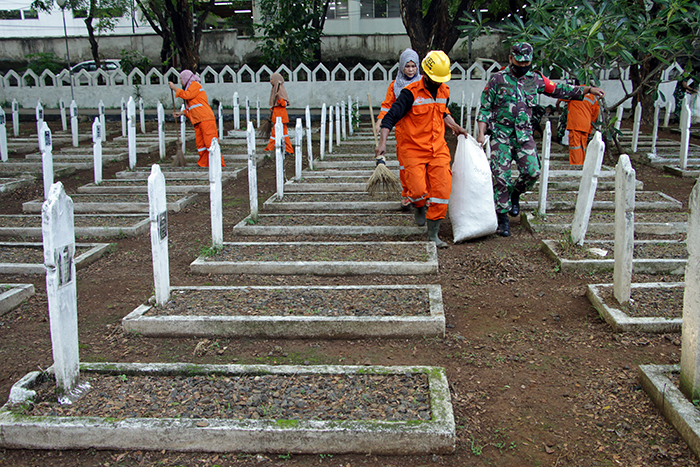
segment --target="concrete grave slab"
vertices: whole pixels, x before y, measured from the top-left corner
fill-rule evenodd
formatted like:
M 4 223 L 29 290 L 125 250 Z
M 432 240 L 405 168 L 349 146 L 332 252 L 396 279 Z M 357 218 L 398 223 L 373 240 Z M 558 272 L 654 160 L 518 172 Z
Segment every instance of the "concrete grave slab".
M 641 385 L 654 404 L 677 431 L 695 454 L 700 458 L 700 412 L 691 401 L 687 399 L 677 386 L 675 381 L 680 373 L 680 365 L 639 365 L 639 377 Z
M 138 307 L 121 321 L 125 331 L 151 337 L 213 337 L 299 338 L 340 339 L 432 337 L 444 337 L 445 322 L 440 285 L 388 285 L 384 286 L 313 286 L 252 287 L 171 287 L 171 305 L 177 308 L 178 297 L 193 293 L 212 297 L 216 304 L 205 310 L 208 303 L 185 315 L 161 313 L 153 300 Z M 281 314 L 266 314 L 250 315 L 239 311 L 240 304 L 231 296 L 247 295 L 254 291 L 261 291 L 265 298 L 263 303 L 251 305 L 248 299 L 245 307 L 264 308 L 268 302 L 286 302 Z M 311 293 L 315 298 L 329 296 L 328 303 L 337 303 L 338 295 L 345 297 L 345 304 L 353 304 L 353 313 L 330 309 L 305 311 L 308 307 L 289 294 Z M 388 313 L 393 304 L 400 307 L 401 293 L 419 294 L 424 297 L 426 307 L 418 310 L 399 309 L 397 314 L 380 314 L 374 311 L 378 308 Z M 399 300 L 392 303 L 373 302 L 363 307 L 363 297 L 369 293 L 376 295 L 386 294 Z M 222 303 L 227 304 L 226 309 L 222 309 Z
M 199 167 L 195 164 L 185 167 L 171 167 L 161 164 L 161 170 L 166 180 L 175 179 L 194 179 L 199 178 L 208 180 L 209 176 L 209 172 L 208 168 Z M 115 173 L 116 178 L 121 179 L 147 179 L 150 174 L 150 167 L 136 167 L 135 170 L 127 170 Z M 222 176 L 237 178 L 239 173 L 247 169 L 247 166 L 239 165 L 227 166 L 222 168 Z
M 542 240 L 541 249 L 552 259 L 556 262 L 562 272 L 594 273 L 612 271 L 614 267 L 614 259 L 582 259 L 574 260 L 563 258 L 561 254 L 561 248 L 558 241 L 552 240 Z M 687 259 L 654 259 L 634 258 L 633 263 L 633 272 L 640 274 L 661 274 L 680 275 L 684 274 Z M 613 246 L 611 241 L 586 241 L 583 248 L 603 248 L 612 254 Z M 648 240 L 646 241 L 636 241 L 635 246 L 644 244 L 679 243 L 683 242 L 660 240 Z
M 299 180 L 290 180 L 285 183 L 284 188 L 284 193 L 301 192 L 363 192 L 370 176 L 327 177 L 320 173 L 316 176 L 311 176 L 303 177 Z
M 373 155 L 368 155 L 366 161 L 339 161 L 317 160 L 314 161 L 314 169 L 349 169 L 353 170 L 358 169 L 369 169 L 373 170 L 376 166 Z M 394 158 L 390 158 L 386 160 L 386 166 L 393 169 L 394 168 L 399 167 L 399 162 Z
M 364 213 L 359 215 L 351 214 L 263 214 L 258 216 L 258 221 L 254 223 L 249 215 L 234 227 L 234 234 L 255 236 L 260 235 L 384 235 L 402 236 L 424 234 L 428 228 L 416 226 L 413 215 L 393 214 L 380 214 Z
M 75 235 L 81 237 L 97 237 L 110 238 L 126 236 L 130 237 L 139 235 L 147 231 L 149 227 L 149 219 L 141 214 L 106 215 L 102 214 L 81 214 L 74 216 L 75 230 Z M 25 237 L 42 238 L 41 219 L 40 215 L 0 215 L 0 236 L 11 237 Z
M 30 297 L 35 293 L 34 284 L 0 284 L 0 316 L 4 315 L 18 306 L 25 300 Z
M 54 154 L 54 157 L 58 159 L 70 162 L 92 162 L 94 156 L 92 153 L 88 153 L 84 150 L 82 154 Z M 103 161 L 109 162 L 110 161 L 119 161 L 124 160 L 128 157 L 128 153 L 124 152 L 118 153 L 103 153 L 102 156 Z M 41 161 L 41 154 L 27 154 L 24 159 L 31 161 Z
M 680 166 L 674 165 L 664 165 L 663 168 L 665 172 L 679 177 L 687 177 L 698 178 L 700 175 L 700 165 L 689 165 L 683 170 Z
M 149 213 L 148 199 L 146 194 L 75 194 L 70 196 L 73 201 L 74 213 L 111 213 L 115 214 L 130 213 Z M 198 195 L 194 193 L 188 194 L 177 194 L 167 195 L 167 200 L 168 210 L 172 212 L 178 212 L 186 206 L 194 201 Z M 40 213 L 44 200 L 38 199 L 23 203 L 23 211 L 26 213 Z
M 682 204 L 681 202 L 662 192 L 650 191 L 636 192 L 635 210 L 640 211 L 678 211 L 682 209 Z M 563 211 L 574 210 L 576 203 L 576 198 L 579 192 L 552 192 L 547 201 L 548 211 Z M 600 191 L 596 191 L 592 208 L 595 210 L 614 210 L 614 192 Z M 537 208 L 538 202 L 535 195 L 526 194 L 521 200 L 521 209 L 528 209 L 533 210 Z
M 639 234 L 647 234 L 663 236 L 687 233 L 687 224 L 688 214 L 683 212 L 651 213 L 635 212 L 635 232 Z M 533 213 L 521 213 L 520 218 L 523 225 L 531 232 L 566 232 L 571 230 L 571 223 L 573 219 L 573 214 L 561 213 L 551 213 L 543 218 Z M 590 216 L 587 232 L 592 233 L 614 235 L 614 213 L 596 212 Z M 660 216 L 667 218 L 667 222 L 658 221 Z
M 24 178 L 0 178 L 0 193 L 10 192 L 23 187 L 31 185 L 35 181 L 34 177 L 29 176 Z
M 114 179 L 112 180 L 104 180 L 98 185 L 91 183 L 82 186 L 77 189 L 78 193 L 92 194 L 130 194 L 147 193 L 147 179 Z M 198 179 L 169 179 L 166 188 L 167 192 L 171 194 L 196 193 L 209 193 L 210 189 L 209 180 L 200 178 Z M 224 186 L 233 181 L 234 177 L 227 174 L 222 176 L 222 183 Z
M 35 167 L 25 167 L 13 168 L 4 166 L 5 163 L 0 163 L 0 178 L 23 178 L 32 177 L 41 179 L 43 176 L 43 167 L 39 164 Z M 68 166 L 64 167 L 54 167 L 54 177 L 58 178 L 70 176 L 76 172 L 76 168 L 72 166 Z
M 295 210 L 298 211 L 398 211 L 402 209 L 400 200 L 392 201 L 377 201 L 372 199 L 366 192 L 330 193 L 317 192 L 311 193 L 305 193 L 298 192 L 294 193 L 285 194 L 282 200 L 279 200 L 276 193 L 263 203 L 263 210 L 275 212 Z
M 587 296 L 592 304 L 599 314 L 611 327 L 616 332 L 630 332 L 665 333 L 680 332 L 682 324 L 682 317 L 675 318 L 655 317 L 639 317 L 631 316 L 623 311 L 613 298 L 612 302 L 605 300 L 603 293 L 606 289 L 612 294 L 613 284 L 588 284 L 587 289 Z M 674 288 L 684 289 L 684 282 L 666 282 L 662 283 L 631 283 L 632 291 L 636 289 L 653 288 L 663 289 Z
M 200 256 L 190 264 L 190 270 L 195 273 L 204 274 L 277 274 L 352 275 L 374 274 L 405 275 L 431 274 L 438 272 L 437 251 L 435 242 L 250 242 L 224 242 L 223 251 L 211 256 Z M 242 257 L 242 248 L 253 250 L 260 248 L 268 252 L 274 249 L 269 259 L 252 261 Z M 377 252 L 389 250 L 402 250 L 403 253 L 396 252 L 395 258 L 399 261 L 375 260 Z M 299 257 L 299 251 L 309 260 L 289 260 L 291 256 Z M 411 254 L 415 259 L 402 261 L 406 254 Z M 343 258 L 342 260 L 324 258 L 332 255 Z M 228 260 L 227 257 L 241 257 L 241 260 Z M 353 254 L 346 253 L 347 249 L 354 250 Z M 251 252 L 256 258 L 263 255 Z
M 0 446 L 4 448 L 43 449 L 84 449 L 163 450 L 192 452 L 293 453 L 308 454 L 331 453 L 370 453 L 376 455 L 421 455 L 432 452 L 446 454 L 455 451 L 456 431 L 446 371 L 441 367 L 407 366 L 386 367 L 378 366 L 197 365 L 193 364 L 80 363 L 80 376 L 88 380 L 103 375 L 124 375 L 128 378 L 140 376 L 171 378 L 176 375 L 213 375 L 236 378 L 272 375 L 293 378 L 303 374 L 332 378 L 344 378 L 354 375 L 426 375 L 428 382 L 430 419 L 401 421 L 375 420 L 336 420 L 238 419 L 152 418 L 114 418 L 23 415 L 8 403 L 0 411 Z M 28 374 L 12 386 L 9 399 L 19 406 L 30 403 L 35 396 L 34 388 L 41 383 L 41 373 L 37 371 Z M 52 366 L 47 372 L 49 378 L 53 373 Z
M 32 263 L 30 258 L 26 258 L 28 262 L 18 263 L 0 263 L 0 274 L 45 274 L 46 270 L 43 261 L 43 243 L 19 242 L 0 242 L 0 251 L 13 249 L 34 250 L 38 251 L 39 262 Z M 76 269 L 81 269 L 93 263 L 102 257 L 110 248 L 110 244 L 106 243 L 76 243 L 76 250 L 75 265 Z

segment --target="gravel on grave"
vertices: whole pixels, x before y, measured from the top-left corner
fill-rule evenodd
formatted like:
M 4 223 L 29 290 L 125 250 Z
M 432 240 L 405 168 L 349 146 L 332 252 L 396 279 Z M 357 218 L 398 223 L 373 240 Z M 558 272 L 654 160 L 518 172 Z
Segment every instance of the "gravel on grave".
M 116 227 L 131 226 L 147 218 L 147 216 L 143 215 L 126 216 L 120 215 L 106 215 L 102 216 L 96 215 L 74 215 L 74 227 Z M 34 216 L 0 216 L 0 227 L 25 228 L 34 227 L 39 229 L 42 225 L 42 220 L 40 215 Z
M 682 212 L 635 212 L 634 217 L 635 223 L 657 223 L 680 222 L 688 222 L 688 213 Z M 534 221 L 538 223 L 559 224 L 570 224 L 573 220 L 573 214 L 558 213 L 556 214 L 548 214 L 543 217 L 537 217 Z M 614 212 L 592 212 L 590 216 L 589 223 L 615 223 L 615 216 Z
M 160 316 L 321 316 L 325 317 L 350 316 L 413 316 L 430 314 L 429 296 L 427 290 L 403 289 L 273 289 L 246 288 L 229 290 L 176 290 L 172 292 L 170 300 L 163 306 L 154 306 L 145 314 Z
M 19 246 L 10 246 L 4 245 L 0 246 L 0 263 L 7 264 L 7 263 L 20 264 L 44 264 L 43 246 L 40 244 L 35 247 Z M 80 247 L 76 246 L 76 250 L 75 255 L 76 257 L 92 248 L 90 247 Z
M 392 213 L 390 214 L 369 214 L 357 215 L 353 214 L 345 215 L 312 215 L 296 214 L 260 216 L 254 225 L 259 226 L 400 226 L 411 227 L 415 226 L 414 216 Z
M 330 203 L 347 202 L 364 202 L 373 201 L 373 198 L 367 192 L 348 192 L 344 193 L 285 193 L 281 203 L 316 202 Z M 395 198 L 398 203 L 399 197 L 397 195 Z M 279 204 L 280 201 L 274 201 Z
M 91 374 L 83 378 L 90 383 L 91 389 L 71 405 L 61 405 L 57 403 L 55 379 L 48 377 L 34 389 L 37 393 L 33 405 L 27 408 L 18 407 L 14 409 L 30 416 L 108 417 L 116 419 L 135 418 L 223 419 L 235 420 L 254 419 L 317 420 L 331 421 L 346 420 L 371 420 L 394 421 L 427 420 L 431 418 L 428 377 L 424 374 L 376 375 L 355 374 L 319 375 L 255 375 L 147 376 Z
M 681 287 L 668 288 L 656 287 L 631 288 L 630 302 L 624 305 L 619 304 L 613 293 L 613 287 L 608 286 L 606 287 L 599 287 L 599 294 L 604 304 L 620 309 L 627 315 L 634 318 L 643 317 L 681 318 L 683 313 L 684 294 L 685 288 Z
M 669 200 L 663 197 L 658 192 L 636 192 L 635 197 L 635 203 L 646 202 L 669 202 Z M 552 193 L 552 198 L 549 202 L 560 201 L 577 202 L 578 192 L 556 192 L 556 194 Z M 612 191 L 596 191 L 594 201 L 603 202 L 605 201 L 610 202 L 615 202 L 615 193 Z
M 556 243 L 556 253 L 563 259 L 571 260 L 614 259 L 614 242 L 586 243 L 582 246 L 576 245 L 567 241 L 560 241 Z M 639 243 L 635 243 L 634 247 L 633 256 L 636 259 L 687 259 L 688 255 L 687 244 L 683 242 L 668 242 L 660 242 Z M 591 247 L 607 251 L 606 255 L 602 256 L 591 251 Z
M 366 244 L 316 244 L 312 243 L 304 244 L 270 243 L 267 244 L 235 245 L 225 245 L 221 251 L 214 255 L 203 257 L 206 261 L 242 262 L 247 261 L 262 262 L 266 261 L 273 262 L 303 261 L 310 262 L 360 262 L 365 261 L 424 262 L 428 260 L 426 248 L 413 244 L 391 243 L 390 245 L 370 243 Z

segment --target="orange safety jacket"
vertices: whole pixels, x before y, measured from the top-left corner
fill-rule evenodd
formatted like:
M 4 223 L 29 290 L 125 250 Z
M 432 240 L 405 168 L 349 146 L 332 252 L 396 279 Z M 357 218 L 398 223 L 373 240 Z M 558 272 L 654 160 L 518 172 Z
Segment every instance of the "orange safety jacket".
M 185 114 L 191 122 L 194 125 L 207 120 L 215 120 L 214 114 L 208 102 L 207 94 L 206 93 L 197 81 L 192 82 L 187 90 L 178 89 L 176 92 L 176 97 L 181 98 L 185 100 Z
M 599 103 L 593 94 L 589 93 L 585 95 L 583 100 L 574 100 L 568 101 L 567 130 L 574 130 L 583 132 L 589 134 L 593 128 L 591 123 L 597 120 L 599 112 Z
M 397 148 L 405 159 L 430 155 L 434 157 L 440 155 L 450 154 L 445 138 L 445 129 L 444 116 L 449 113 L 447 105 L 450 94 L 450 90 L 447 84 L 441 84 L 438 89 L 435 100 L 424 84 L 424 80 L 422 79 L 405 86 L 404 90 L 409 90 L 412 94 L 414 99 L 411 110 L 402 118 L 402 129 L 404 136 L 397 143 Z
M 380 120 L 384 118 L 384 117 L 391 107 L 391 105 L 395 102 L 397 97 L 394 92 L 394 86 L 395 80 L 390 83 L 384 101 L 381 103 L 380 112 L 376 119 Z

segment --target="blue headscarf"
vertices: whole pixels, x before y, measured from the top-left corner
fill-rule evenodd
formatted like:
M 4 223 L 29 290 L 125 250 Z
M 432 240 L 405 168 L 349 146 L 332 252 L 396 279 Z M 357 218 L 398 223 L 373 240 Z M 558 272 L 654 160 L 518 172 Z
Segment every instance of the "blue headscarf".
M 394 83 L 394 93 L 397 99 L 403 87 L 409 84 L 420 79 L 421 78 L 420 67 L 420 62 L 418 54 L 413 49 L 407 48 L 401 54 L 399 64 L 399 68 L 396 79 Z M 416 73 L 412 78 L 408 78 L 404 73 L 404 68 L 408 62 L 413 62 L 417 67 Z

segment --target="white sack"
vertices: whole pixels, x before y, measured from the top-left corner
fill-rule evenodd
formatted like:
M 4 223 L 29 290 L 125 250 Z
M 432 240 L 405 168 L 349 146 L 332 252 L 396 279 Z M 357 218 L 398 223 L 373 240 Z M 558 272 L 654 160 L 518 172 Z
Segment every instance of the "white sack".
M 497 225 L 491 170 L 485 154 L 471 134 L 468 138 L 459 135 L 454 162 L 452 167 L 453 177 L 453 183 L 449 206 L 449 213 L 453 229 L 454 243 L 495 233 Z
M 694 95 L 692 104 L 691 109 L 692 116 L 691 123 L 696 124 L 696 123 L 700 123 L 700 95 L 696 92 Z

